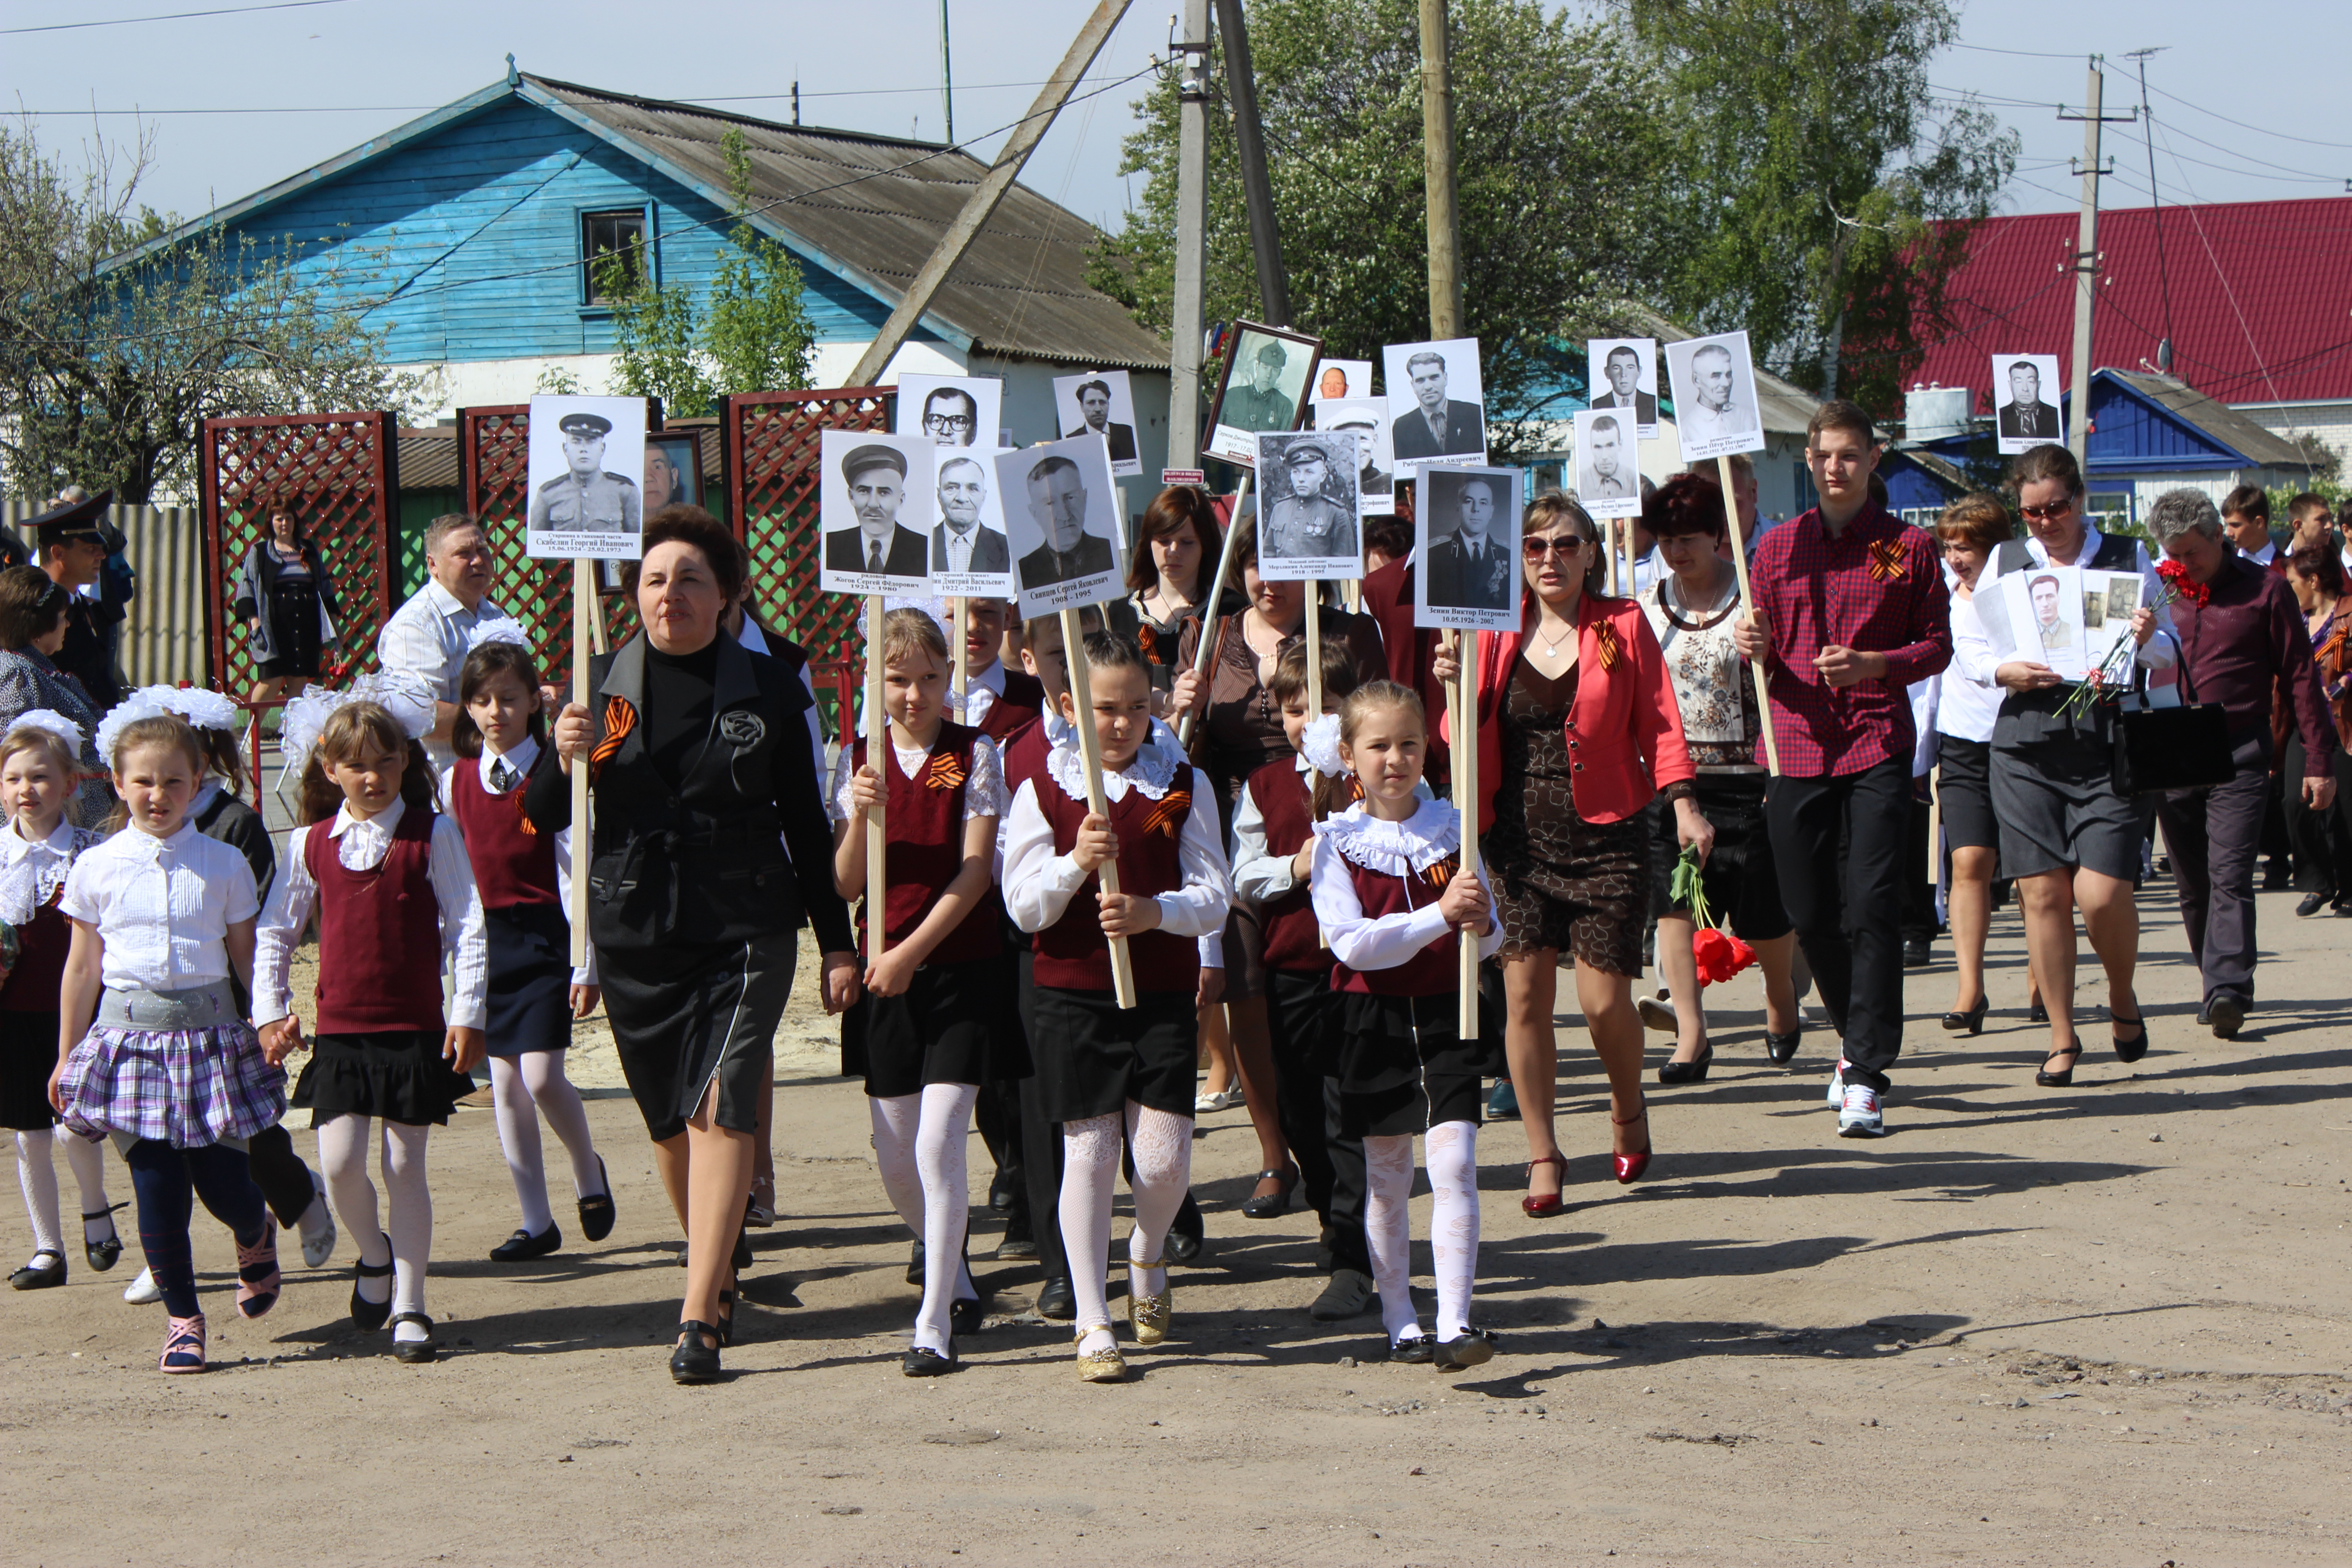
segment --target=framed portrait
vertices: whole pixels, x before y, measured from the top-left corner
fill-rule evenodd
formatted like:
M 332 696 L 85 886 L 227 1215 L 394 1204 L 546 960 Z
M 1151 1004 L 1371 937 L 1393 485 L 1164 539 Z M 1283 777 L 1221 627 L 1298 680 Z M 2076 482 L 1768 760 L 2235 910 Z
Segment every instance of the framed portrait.
M 2137 572 L 2110 572 L 2084 570 L 2083 594 L 2085 629 L 2088 634 L 2086 657 L 2089 668 L 2103 668 L 2122 643 L 2129 639 L 2131 619 L 2140 606 L 2143 584 Z
M 1658 439 L 1659 429 L 1655 339 L 1589 339 L 1589 407 L 1632 416 L 1639 441 Z
M 1576 493 L 1588 513 L 1596 520 L 1633 517 L 1641 514 L 1643 501 L 1639 467 L 1639 440 L 1634 415 L 1613 409 L 1585 409 L 1574 414 L 1575 438 Z
M 672 504 L 704 506 L 704 478 L 701 468 L 699 439 L 694 432 L 653 433 L 646 437 L 642 492 L 643 515 L 649 518 Z
M 2020 454 L 2037 445 L 2063 443 L 2066 438 L 2059 405 L 2059 361 L 2055 354 L 1995 354 L 1990 356 L 1998 451 L 2004 455 Z
M 992 456 L 998 492 L 1006 499 L 1003 509 L 1018 612 L 1023 617 L 1108 602 L 1123 595 L 1124 530 L 1110 458 L 1105 441 L 1090 434 Z
M 929 435 L 940 447 L 996 450 L 1002 427 L 1003 382 L 997 378 L 952 376 L 909 373 L 898 377 L 893 431 L 901 435 Z
M 542 395 L 530 399 L 528 454 L 526 549 L 530 557 L 635 560 L 641 558 L 648 405 L 644 398 Z
M 1664 349 L 1682 457 L 1686 463 L 1763 449 L 1765 443 L 1748 333 L 1741 331 L 1668 343 Z
M 941 447 L 938 450 L 935 476 L 936 505 L 929 533 L 932 592 L 943 598 L 972 596 L 1010 599 L 1014 589 L 1002 495 L 993 461 L 995 451 Z
M 1090 435 L 1100 437 L 1106 442 L 1112 473 L 1118 477 L 1137 477 L 1142 473 L 1136 437 L 1136 421 L 1128 372 L 1110 371 L 1053 378 L 1056 427 L 1064 439 Z
M 1235 323 L 1218 384 L 1204 454 L 1246 468 L 1255 463 L 1257 434 L 1294 431 L 1300 426 L 1319 360 L 1321 340 L 1245 321 Z
M 1358 473 L 1355 438 L 1345 432 L 1319 432 L 1263 433 L 1257 436 L 1258 567 L 1261 577 L 1272 581 L 1342 581 L 1363 575 L 1357 497 Z
M 2091 664 L 2090 636 L 2084 615 L 2084 574 L 2081 568 L 2048 565 L 2006 574 L 1999 581 L 2011 648 L 2018 658 L 2040 663 L 2065 679 L 2079 680 L 2086 677 Z
M 1319 362 L 1310 396 L 1311 402 L 1372 397 L 1373 366 L 1370 360 L 1340 360 L 1326 358 Z
M 1395 511 L 1396 471 L 1385 401 L 1373 396 L 1332 400 L 1317 399 L 1309 405 L 1313 429 L 1336 436 L 1355 436 L 1357 442 L 1357 493 L 1360 516 L 1390 515 Z
M 934 484 L 939 448 L 927 436 L 886 435 L 876 432 L 825 430 L 820 432 L 821 590 L 828 593 L 928 596 L 931 594 L 929 528 L 935 515 Z
M 1522 475 L 1518 468 L 1428 464 L 1416 475 L 1414 626 L 1463 630 L 1516 631 L 1520 624 L 1521 559 L 1518 525 Z
M 1383 347 L 1383 370 L 1392 453 L 1400 474 L 1409 474 L 1426 462 L 1483 465 L 1486 455 L 1482 375 L 1478 342 L 1475 338 Z

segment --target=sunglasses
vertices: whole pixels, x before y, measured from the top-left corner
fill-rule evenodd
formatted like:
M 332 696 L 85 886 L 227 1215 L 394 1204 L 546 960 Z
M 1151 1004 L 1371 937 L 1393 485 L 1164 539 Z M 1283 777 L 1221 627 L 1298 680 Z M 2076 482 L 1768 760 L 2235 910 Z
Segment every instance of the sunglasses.
M 1529 561 L 1539 561 L 1549 553 L 1565 558 L 1585 548 L 1591 542 L 1580 535 L 1571 534 L 1556 538 L 1538 537 L 1524 538 L 1522 545 L 1524 557 Z
M 2029 521 L 2053 521 L 2068 514 L 2074 508 L 2074 502 L 2071 500 L 2042 506 L 2020 506 L 2021 514 Z

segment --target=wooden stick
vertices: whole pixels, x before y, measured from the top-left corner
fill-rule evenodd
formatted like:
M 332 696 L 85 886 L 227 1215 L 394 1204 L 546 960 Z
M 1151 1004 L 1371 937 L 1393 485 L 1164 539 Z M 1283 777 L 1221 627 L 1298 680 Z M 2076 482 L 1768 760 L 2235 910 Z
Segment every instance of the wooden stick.
M 1927 879 L 1931 889 L 1941 885 L 1941 858 L 1938 852 L 1938 839 L 1940 826 L 1940 764 L 1930 770 L 1928 785 L 1930 812 L 1927 836 Z
M 1756 615 L 1756 604 L 1750 586 L 1746 548 L 1734 492 L 1733 471 L 1728 457 L 1717 458 L 1719 480 L 1740 595 L 1749 616 Z M 1750 662 L 1769 775 L 1780 774 L 1764 658 Z
M 1475 636 L 1451 632 L 1459 669 L 1449 701 L 1453 709 L 1451 750 L 1454 801 L 1460 815 L 1461 868 L 1475 875 L 1478 868 L 1477 759 L 1475 723 Z M 1478 936 L 1465 928 L 1459 935 L 1459 997 L 1458 1029 L 1463 1041 L 1476 1039 L 1478 1033 Z
M 588 944 L 587 895 L 593 839 L 591 816 L 590 767 L 585 757 L 575 759 L 571 776 L 572 795 L 570 907 L 570 963 L 575 970 L 587 963 Z M 593 614 L 595 602 L 594 563 L 585 558 L 575 558 L 573 579 L 572 701 L 590 707 L 589 678 L 590 643 L 580 633 L 584 617 Z
M 1229 523 L 1224 533 L 1215 577 L 1209 585 L 1206 600 L 1202 605 L 1202 634 L 1195 654 L 1194 672 L 1205 680 L 1221 630 L 1220 606 L 1232 563 L 1237 529 Z M 1179 717 L 1177 734 L 1181 745 L 1189 746 L 1196 714 L 1190 710 Z M 1249 493 L 1252 476 L 1245 472 L 1234 495 L 1233 510 L 1236 517 L 1241 502 Z
M 1605 522 L 1608 591 L 1612 595 L 1620 595 L 1620 520 L 1612 518 Z
M 1089 813 L 1108 818 L 1108 807 L 1103 786 L 1099 743 L 1091 705 L 1090 677 L 1085 653 L 1078 609 L 1066 607 L 1058 612 L 1064 637 L 1066 666 L 1087 784 Z M 1137 1006 L 1137 993 L 1127 939 L 1116 938 L 1109 942 L 1115 995 L 1122 1010 Z M 1102 867 L 1097 874 L 1101 889 L 1111 895 L 1120 892 L 1116 858 Z
M 600 595 L 591 599 L 588 608 L 588 626 L 592 655 L 604 656 L 610 652 L 609 639 Z
M 883 702 L 882 639 L 886 608 L 883 595 L 868 595 L 866 602 L 866 631 L 865 708 L 868 763 L 887 782 L 891 739 Z M 868 964 L 879 960 L 885 949 L 887 842 L 884 804 L 879 797 L 866 811 L 866 912 Z
M 952 625 L 952 685 L 960 715 L 968 713 L 969 662 L 967 626 L 970 599 L 956 596 L 950 601 Z M 970 723 L 966 716 L 961 721 Z
M 1307 706 L 1310 722 L 1321 715 L 1323 709 L 1323 689 L 1322 653 L 1319 626 L 1319 582 L 1302 584 L 1306 589 L 1304 627 L 1307 656 Z

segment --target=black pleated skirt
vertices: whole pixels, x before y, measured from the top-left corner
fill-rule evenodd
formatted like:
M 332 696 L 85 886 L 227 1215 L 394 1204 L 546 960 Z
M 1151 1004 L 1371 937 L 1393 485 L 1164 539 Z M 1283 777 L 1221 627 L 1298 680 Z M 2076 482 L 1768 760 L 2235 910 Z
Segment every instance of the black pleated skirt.
M 341 1114 L 365 1116 L 409 1125 L 446 1125 L 457 1100 L 477 1088 L 469 1075 L 457 1071 L 443 1055 L 446 1033 L 441 1029 L 318 1035 L 289 1104 L 311 1110 L 313 1129 Z
M 1458 999 L 1454 992 L 1413 998 L 1340 993 L 1337 1058 L 1342 1134 L 1353 1137 L 1412 1135 L 1448 1121 L 1483 1121 L 1483 1079 L 1507 1072 L 1498 1032 L 1483 1029 L 1478 1038 L 1465 1042 L 1459 1033 Z
M 655 1142 L 679 1136 L 714 1085 L 717 1092 L 714 1124 L 744 1134 L 755 1131 L 757 1100 L 772 1057 L 773 1037 L 791 991 L 797 955 L 797 932 L 781 931 L 741 942 L 671 944 L 656 948 L 598 952 L 599 973 L 624 1074 Z
M 1029 1076 L 1028 1058 L 1009 1003 L 1010 965 L 1001 957 L 918 967 L 905 994 L 886 998 L 866 994 L 842 1016 L 842 1073 L 865 1079 L 866 1093 L 877 1099 L 914 1095 L 931 1083 L 978 1085 Z
M 1045 1119 L 1062 1123 L 1122 1111 L 1128 1100 L 1190 1119 L 1193 1116 L 1197 1049 L 1197 995 L 1196 992 L 1141 992 L 1134 1009 L 1120 1009 L 1112 993 L 1034 986 L 1034 1023 L 1029 1047 Z

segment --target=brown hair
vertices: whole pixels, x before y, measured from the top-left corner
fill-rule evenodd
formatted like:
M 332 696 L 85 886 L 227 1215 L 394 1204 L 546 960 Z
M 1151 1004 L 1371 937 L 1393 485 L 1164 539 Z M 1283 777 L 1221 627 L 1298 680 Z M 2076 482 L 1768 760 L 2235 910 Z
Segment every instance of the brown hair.
M 2286 504 L 2291 521 L 2299 522 L 2313 512 L 2328 509 L 2329 504 L 2325 498 L 2315 492 L 2305 491 L 2293 496 Z
M 450 533 L 465 529 L 479 529 L 480 523 L 471 513 L 455 512 L 435 516 L 427 524 L 422 537 L 426 555 L 436 554 Z M 272 507 L 270 510 L 289 510 L 284 508 Z
M 906 606 L 887 612 L 882 625 L 880 658 L 886 668 L 891 663 L 905 660 L 919 653 L 928 655 L 946 668 L 953 668 L 945 637 L 938 623 L 924 610 Z
M 1647 531 L 1658 539 L 1702 534 L 1719 542 L 1726 534 L 1724 495 L 1719 482 L 1711 475 L 1693 471 L 1674 476 L 1644 500 L 1640 521 Z
M 1393 561 L 1402 560 L 1413 550 L 1412 525 L 1398 517 L 1392 515 L 1366 519 L 1364 524 L 1364 545 L 1367 554 L 1377 552 Z
M 1140 593 L 1154 587 L 1159 574 L 1149 545 L 1190 526 L 1202 547 L 1202 558 L 1190 591 L 1196 601 L 1204 599 L 1209 592 L 1207 579 L 1215 572 L 1223 537 L 1205 493 L 1192 486 L 1171 486 L 1162 489 L 1147 507 L 1138 526 L 1136 545 L 1131 553 L 1127 586 L 1130 593 Z
M 503 640 L 486 642 L 471 649 L 461 665 L 457 686 L 457 711 L 451 723 L 450 748 L 457 756 L 478 759 L 482 752 L 484 736 L 469 712 L 469 704 L 483 688 L 499 674 L 512 674 L 520 680 L 526 691 L 536 695 L 542 682 L 533 652 L 525 646 Z M 533 740 L 545 742 L 546 719 L 543 704 L 530 715 L 529 731 Z
M 1089 672 L 1122 668 L 1132 668 L 1142 672 L 1148 679 L 1151 667 L 1144 658 L 1136 643 L 1116 633 L 1106 631 L 1087 633 L 1083 638 L 1085 656 Z
M 81 778 L 82 765 L 64 737 L 40 726 L 20 724 L 0 738 L 0 766 L 16 754 L 34 750 L 45 750 L 60 769 L 69 788 Z
M 2014 538 L 2014 523 L 2008 507 L 1999 497 L 1987 492 L 1973 492 L 1948 504 L 1940 514 L 1932 531 L 1944 542 L 1966 542 L 1990 553 L 2000 543 Z
M 677 542 L 695 548 L 704 558 L 727 601 L 731 604 L 742 596 L 747 575 L 748 552 L 727 527 L 701 507 L 679 503 L 664 507 L 646 521 L 642 536 L 640 561 L 625 563 L 620 573 L 624 593 L 635 599 L 642 559 L 659 544 Z
M 2219 509 L 2225 519 L 2232 517 L 2268 523 L 2270 513 L 2267 493 L 2263 488 L 2249 484 L 2242 484 L 2230 490 Z
M 212 729 L 195 729 L 195 733 L 203 752 L 203 766 L 225 779 L 232 794 L 242 797 L 246 787 L 244 764 L 237 737 L 230 731 Z
M 1426 736 L 1426 714 L 1422 700 L 1411 688 L 1391 679 L 1378 679 L 1357 686 L 1339 706 L 1341 742 L 1351 744 L 1365 716 L 1378 709 L 1394 707 L 1408 710 L 1423 725 Z
M 1859 437 L 1865 445 L 1874 445 L 1876 437 L 1874 423 L 1867 412 L 1855 403 L 1844 399 L 1832 398 L 1815 409 L 1807 425 L 1807 444 L 1810 448 L 1818 435 L 1828 430 L 1841 430 Z
M 2020 493 L 2027 484 L 2054 481 L 2064 485 L 2070 497 L 2080 498 L 2085 489 L 2081 469 L 2070 448 L 2053 443 L 2036 445 L 2019 456 L 2011 465 L 2007 482 L 2012 493 Z
M 2329 595 L 2340 598 L 2347 593 L 2346 575 L 2339 552 L 2332 545 L 2322 544 L 2296 550 L 2289 556 L 2286 563 L 2289 571 L 2317 584 Z M 5 750 L 0 750 L 0 759 L 5 759 Z
M 1523 514 L 1522 538 L 1561 523 L 1570 524 L 1587 544 L 1588 558 L 1582 591 L 1598 595 L 1606 592 L 1606 551 L 1600 546 L 1601 535 L 1598 527 L 1579 500 L 1559 491 L 1547 491 L 1531 501 Z
M 177 748 L 186 757 L 199 782 L 207 769 L 205 745 L 201 733 L 176 714 L 162 713 L 137 719 L 123 726 L 114 739 L 111 752 L 105 760 L 110 770 L 118 774 L 122 771 L 121 759 L 138 749 L 158 745 Z M 130 823 L 129 803 L 119 797 L 104 826 L 108 833 L 121 832 Z
M 1308 689 L 1307 645 L 1303 639 L 1280 656 L 1273 674 L 1266 683 L 1267 696 L 1278 707 L 1305 695 Z M 1352 653 L 1343 645 L 1326 638 L 1322 649 L 1322 683 L 1324 699 L 1336 703 L 1352 692 L 1358 685 L 1358 673 Z
M 436 798 L 430 764 L 424 752 L 385 709 L 373 701 L 359 700 L 339 707 L 325 721 L 302 771 L 298 826 L 331 821 L 345 802 L 344 793 L 328 773 L 328 766 L 352 762 L 368 744 L 404 759 L 399 795 L 407 806 L 432 811 Z
M 30 647 L 37 639 L 54 631 L 69 606 L 70 591 L 55 583 L 45 571 L 30 564 L 0 571 L 0 647 L 14 651 Z

